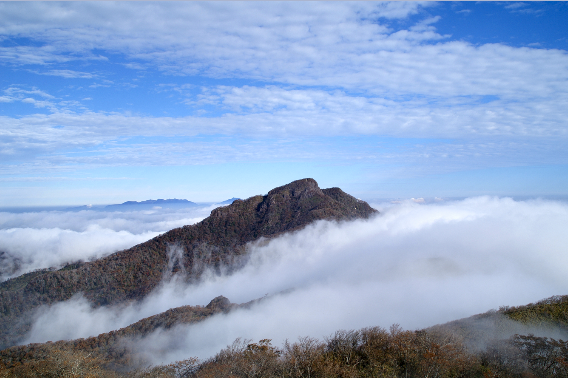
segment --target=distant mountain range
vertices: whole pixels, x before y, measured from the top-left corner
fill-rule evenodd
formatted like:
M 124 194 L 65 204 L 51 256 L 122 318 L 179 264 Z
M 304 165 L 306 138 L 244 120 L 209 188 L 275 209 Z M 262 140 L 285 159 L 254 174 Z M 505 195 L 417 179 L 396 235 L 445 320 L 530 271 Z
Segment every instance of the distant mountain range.
M 184 199 L 163 199 L 139 201 L 127 201 L 121 204 L 101 205 L 86 205 L 65 209 L 69 211 L 94 210 L 103 211 L 137 211 L 146 210 L 169 209 L 176 209 L 189 208 L 212 204 L 227 205 L 232 203 L 239 198 L 232 198 L 221 202 L 209 203 L 197 203 Z
M 104 207 L 104 211 L 132 211 L 141 210 L 162 209 L 166 208 L 170 209 L 185 208 L 200 206 L 199 205 L 191 201 L 184 199 L 158 199 L 156 200 L 147 200 L 139 202 L 135 201 L 128 201 L 121 204 L 108 205 Z

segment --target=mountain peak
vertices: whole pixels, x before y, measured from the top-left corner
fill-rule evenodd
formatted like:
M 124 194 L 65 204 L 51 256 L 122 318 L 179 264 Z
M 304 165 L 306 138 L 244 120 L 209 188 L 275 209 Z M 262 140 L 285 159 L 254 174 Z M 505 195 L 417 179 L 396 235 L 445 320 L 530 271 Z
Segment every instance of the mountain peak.
M 205 226 L 216 231 L 222 229 L 232 235 L 239 236 L 241 241 L 251 241 L 261 236 L 270 237 L 289 231 L 295 230 L 317 220 L 348 220 L 358 218 L 366 218 L 378 212 L 365 203 L 345 193 L 340 188 L 320 189 L 315 179 L 308 178 L 306 179 L 298 180 L 271 190 L 266 196 L 259 195 L 243 200 L 238 200 L 227 206 L 214 209 L 210 217 L 201 222 Z
M 115 304 L 131 300 L 140 300 L 150 293 L 166 277 L 170 277 L 178 271 L 187 272 L 186 280 L 197 280 L 206 269 L 228 271 L 239 269 L 247 254 L 247 243 L 263 238 L 274 238 L 286 232 L 296 231 L 315 221 L 322 220 L 336 220 L 365 219 L 376 213 L 368 204 L 349 195 L 338 188 L 320 189 L 316 181 L 307 177 L 273 189 L 266 195 L 257 195 L 244 200 L 236 200 L 232 204 L 214 209 L 209 217 L 198 223 L 174 229 L 143 243 L 101 259 L 54 271 L 33 272 L 0 284 L 0 347 L 12 345 L 26 329 L 28 320 L 22 321 L 36 307 L 43 304 L 48 305 L 69 299 L 79 291 L 96 306 Z M 210 306 L 225 306 L 228 300 L 218 296 Z
M 303 179 L 297 180 L 285 185 L 272 189 L 267 195 L 274 195 L 280 193 L 284 193 L 288 192 L 293 196 L 298 196 L 304 193 L 321 193 L 321 189 L 319 188 L 318 184 L 314 179 L 310 178 Z
M 231 303 L 228 298 L 225 297 L 221 295 L 213 299 L 206 307 L 207 308 L 212 310 L 216 310 L 227 311 L 231 308 Z

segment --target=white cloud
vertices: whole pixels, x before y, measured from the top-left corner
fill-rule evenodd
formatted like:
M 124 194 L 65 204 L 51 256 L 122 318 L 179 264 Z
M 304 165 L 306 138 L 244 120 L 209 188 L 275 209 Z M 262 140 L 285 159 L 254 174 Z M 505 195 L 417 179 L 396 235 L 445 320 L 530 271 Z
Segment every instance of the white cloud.
M 36 108 L 45 108 L 51 113 L 67 113 L 71 111 L 70 109 L 77 111 L 83 111 L 88 110 L 77 101 L 73 100 L 62 100 L 46 92 L 35 87 L 32 87 L 27 89 L 20 86 L 13 85 L 3 90 L 5 96 L 0 96 L 0 102 L 19 102 L 32 105 Z M 5 133 L 0 132 L 0 137 Z M 8 130 L 7 134 L 11 134 Z
M 96 76 L 91 73 L 68 70 L 48 70 L 50 71 L 42 72 L 34 72 L 43 75 L 58 76 L 66 78 L 92 78 Z
M 74 57 L 59 55 L 57 49 L 50 46 L 35 47 L 27 46 L 16 46 L 14 47 L 0 47 L 0 58 L 4 61 L 20 64 L 46 64 L 47 62 L 52 63 L 61 63 L 73 60 Z
M 34 87 L 31 89 L 24 89 L 17 86 L 12 86 L 4 90 L 4 93 L 9 97 L 21 99 L 28 95 L 36 95 L 45 98 L 50 99 L 54 99 L 55 97 L 46 92 Z
M 566 112 L 560 101 L 551 101 L 535 98 L 529 103 L 523 103 L 508 101 L 495 97 L 489 103 L 482 103 L 484 97 L 476 96 L 445 98 L 416 99 L 407 101 L 388 100 L 378 97 L 353 96 L 337 91 L 332 93 L 320 90 L 307 90 L 287 89 L 271 86 L 262 88 L 246 86 L 238 87 L 221 87 L 207 89 L 198 98 L 208 104 L 217 103 L 229 109 L 246 112 L 253 119 L 260 130 L 271 124 L 270 132 L 282 132 L 287 134 L 310 133 L 327 135 L 334 134 L 375 134 L 405 137 L 415 137 L 434 136 L 445 137 L 522 136 L 544 136 L 549 133 L 559 136 L 567 133 L 564 121 Z M 232 118 L 237 125 L 239 116 L 227 115 L 223 118 Z M 250 128 L 237 130 L 241 133 L 252 132 Z
M 116 231 L 102 228 L 96 225 L 92 225 L 85 231 L 79 232 L 57 228 L 48 228 L 40 229 L 24 228 L 0 230 L 0 251 L 6 252 L 2 260 L 3 268 L 8 268 L 9 272 L 2 271 L 2 279 L 14 277 L 33 270 L 53 267 L 60 268 L 64 263 L 100 258 L 122 249 L 141 243 L 159 235 L 159 232 L 148 232 L 136 235 L 123 231 Z
M 431 96 L 494 95 L 510 98 L 551 97 L 566 92 L 568 58 L 565 51 L 511 47 L 500 44 L 475 46 L 461 41 L 450 41 L 436 32 L 433 25 L 439 18 L 435 16 L 420 21 L 408 30 L 393 30 L 385 24 L 385 17 L 405 17 L 430 4 L 410 3 L 332 3 L 303 4 L 287 3 L 192 3 L 146 4 L 134 7 L 130 4 L 4 4 L 1 33 L 45 41 L 46 46 L 32 47 L 3 47 L 4 60 L 39 62 L 51 53 L 54 59 L 101 58 L 90 51 L 96 48 L 122 54 L 136 62 L 125 62 L 131 65 L 146 62 L 168 72 L 215 77 L 236 77 L 302 85 L 337 87 L 383 95 L 417 94 Z
M 553 295 L 563 294 L 568 284 L 568 261 L 565 251 L 568 241 L 565 230 L 568 225 L 568 205 L 544 201 L 516 202 L 510 199 L 482 197 L 433 205 L 420 205 L 410 201 L 384 210 L 380 216 L 370 220 L 342 223 L 318 222 L 301 231 L 253 247 L 249 264 L 231 276 L 209 276 L 198 286 L 185 286 L 174 280 L 157 291 L 137 308 L 85 311 L 86 304 L 78 299 L 43 310 L 27 341 L 41 341 L 88 336 L 129 324 L 141 318 L 181 305 L 206 305 L 214 296 L 223 295 L 237 303 L 288 290 L 293 291 L 272 297 L 250 309 L 217 316 L 196 325 L 157 333 L 136 345 L 155 357 L 155 362 L 173 361 L 192 356 L 208 357 L 238 337 L 255 339 L 271 338 L 277 346 L 285 340 L 308 335 L 316 337 L 326 336 L 338 329 L 350 329 L 376 325 L 387 327 L 396 322 L 409 329 L 420 328 L 486 311 L 504 305 L 521 305 Z M 64 328 L 41 327 L 41 324 L 54 324 L 63 312 L 70 319 Z M 82 323 L 74 325 L 76 316 Z
M 510 145 L 527 145 L 530 139 L 538 155 L 525 154 L 527 159 L 550 160 L 554 154 L 542 152 L 552 138 L 564 139 L 567 133 L 568 57 L 565 51 L 511 47 L 501 44 L 473 45 L 438 34 L 434 28 L 440 16 L 422 18 L 405 30 L 392 29 L 388 20 L 415 14 L 430 3 L 332 3 L 145 3 L 135 7 L 128 3 L 4 3 L 0 5 L 0 33 L 6 38 L 28 38 L 38 43 L 38 47 L 26 46 L 2 47 L 6 61 L 17 56 L 30 62 L 61 62 L 71 59 L 105 59 L 98 51 L 122 54 L 126 59 L 117 63 L 131 67 L 157 67 L 170 73 L 270 81 L 274 85 L 233 87 L 221 86 L 203 88 L 202 94 L 184 99 L 196 115 L 183 117 L 145 117 L 85 110 L 79 103 L 61 101 L 36 88 L 27 91 L 12 85 L 0 98 L 2 102 L 24 101 L 53 113 L 1 118 L 0 149 L 5 161 L 19 162 L 23 168 L 30 159 L 38 169 L 57 167 L 72 161 L 88 164 L 147 164 L 151 159 L 142 146 L 113 145 L 117 140 L 134 136 L 238 135 L 253 138 L 374 135 L 408 138 L 451 138 L 459 141 L 449 149 L 456 151 L 465 146 L 483 145 L 487 156 L 499 155 L 501 150 L 491 150 L 489 145 L 502 146 L 505 138 L 514 138 Z M 155 156 L 154 163 L 179 160 L 190 148 L 206 153 L 200 157 L 193 153 L 186 154 L 184 162 L 201 164 L 211 157 L 235 156 L 236 152 L 224 145 L 203 146 L 161 143 L 166 151 Z M 66 77 L 89 77 L 92 73 L 60 68 L 45 71 Z M 78 148 L 96 149 L 90 156 L 66 152 Z M 91 87 L 110 85 L 110 81 L 94 82 Z M 182 83 L 172 89 L 184 93 Z M 437 151 L 424 151 L 432 157 Z
M 88 210 L 76 211 L 53 211 L 16 213 L 0 212 L 0 249 L 3 268 L 0 271 L 0 281 L 34 270 L 61 266 L 66 263 L 99 258 L 143 242 L 171 229 L 198 222 L 207 216 L 214 207 L 208 205 L 180 210 L 156 209 L 148 211 L 109 212 Z
M 430 25 L 438 22 L 441 18 L 441 16 L 434 16 L 436 17 L 431 17 L 423 20 L 418 23 L 412 27 L 411 26 L 410 30 L 415 31 L 430 31 L 435 32 L 435 28 Z
M 124 66 L 131 69 L 139 70 L 143 70 L 147 69 L 147 67 L 139 63 L 125 63 Z
M 473 45 L 437 32 L 436 4 L 409 2 L 379 3 L 352 2 L 306 3 L 142 3 L 7 3 L 0 4 L 0 38 L 6 41 L 0 49 L 0 58 L 11 68 L 33 63 L 46 65 L 38 70 L 62 77 L 95 78 L 81 89 L 80 98 L 93 98 L 94 111 L 75 101 L 64 101 L 68 88 L 48 91 L 11 85 L 0 97 L 10 116 L 0 116 L 0 173 L 26 175 L 87 167 L 174 164 L 211 164 L 230 161 L 313 159 L 347 163 L 354 160 L 418 164 L 421 168 L 445 170 L 541 163 L 564 164 L 568 92 L 568 56 L 564 50 L 521 48 L 498 44 Z M 97 87 L 107 85 L 126 86 L 116 74 L 114 83 L 100 79 L 114 67 L 143 70 L 136 79 L 143 93 L 149 83 L 147 74 L 158 71 L 171 77 L 176 86 L 159 86 L 158 91 L 170 90 L 175 107 L 185 102 L 188 116 L 171 117 L 131 115 L 127 112 L 112 112 L 124 104 L 101 103 Z M 443 141 L 401 148 L 328 148 L 327 137 L 364 136 L 447 139 Z M 250 85 L 206 87 L 196 96 L 197 86 L 193 80 L 179 78 L 185 74 L 201 78 L 200 83 L 218 83 L 214 79 L 239 78 Z M 165 137 L 146 145 L 129 143 L 137 137 Z M 107 60 L 109 65 L 89 71 L 87 60 Z M 232 146 L 222 141 L 228 136 L 242 138 Z M 208 142 L 189 139 L 203 134 L 210 138 Z M 286 139 L 286 148 L 274 139 Z M 184 141 L 170 142 L 177 136 Z
M 474 161 L 500 166 L 515 164 L 562 163 L 566 159 L 560 141 L 568 137 L 565 121 L 568 117 L 568 110 L 563 104 L 563 97 L 553 102 L 536 98 L 527 103 L 475 96 L 399 101 L 373 97 L 354 96 L 341 91 L 328 92 L 323 90 L 284 88 L 276 86 L 255 87 L 251 86 L 233 87 L 219 86 L 205 89 L 191 101 L 198 107 L 207 104 L 221 111 L 219 116 L 153 117 L 87 111 L 75 112 L 69 110 L 83 107 L 79 102 L 60 101 L 36 88 L 28 91 L 12 87 L 5 91 L 7 99 L 18 101 L 28 101 L 35 106 L 46 106 L 55 111 L 51 114 L 38 114 L 19 117 L 1 117 L 0 144 L 6 162 L 19 162 L 17 167 L 4 165 L 3 172 L 32 172 L 28 169 L 62 168 L 74 164 L 93 166 L 111 165 L 212 164 L 225 161 L 246 159 L 311 158 L 317 149 L 322 159 L 342 157 L 348 159 L 381 159 L 405 161 L 429 157 L 450 157 L 461 166 L 467 165 L 467 159 L 474 156 Z M 310 137 L 333 137 L 354 135 L 387 136 L 401 138 L 447 138 L 445 143 L 428 143 L 399 151 L 376 149 L 338 150 L 326 149 L 325 139 L 310 149 L 296 147 L 285 139 L 299 140 L 309 144 Z M 165 139 L 150 144 L 118 143 L 121 139 L 137 136 L 190 137 L 220 135 L 237 136 L 242 139 L 228 144 L 221 141 L 201 143 L 198 138 L 183 142 Z M 86 148 L 89 154 L 68 152 Z M 285 140 L 277 143 L 270 142 L 271 137 Z M 34 161 L 33 165 L 26 165 L 26 161 Z M 279 147 L 284 142 L 286 151 Z M 259 146 L 256 140 L 265 140 Z
M 528 4 L 524 2 L 510 2 L 512 3 L 507 3 L 505 6 L 506 9 L 516 9 L 528 6 Z
M 110 87 L 110 85 L 106 84 L 95 83 L 91 85 L 89 85 L 89 88 L 107 87 Z
M 272 86 L 260 87 L 220 87 L 206 90 L 197 100 L 225 107 L 225 115 L 216 117 L 145 117 L 120 114 L 87 112 L 83 113 L 59 112 L 47 115 L 31 115 L 18 118 L 3 117 L 3 133 L 13 135 L 29 135 L 35 139 L 61 140 L 62 138 L 45 134 L 42 130 L 53 125 L 63 125 L 76 144 L 86 143 L 91 144 L 124 136 L 142 135 L 146 136 L 159 135 L 232 134 L 267 136 L 272 135 L 321 135 L 374 134 L 404 137 L 422 137 L 427 136 L 452 138 L 494 136 L 565 136 L 567 132 L 564 121 L 567 112 L 560 102 L 550 102 L 537 99 L 530 103 L 511 102 L 498 99 L 487 103 L 478 102 L 482 97 L 457 97 L 448 102 L 442 98 L 437 105 L 422 100 L 398 101 L 375 98 L 351 96 L 341 92 L 330 93 L 325 91 L 285 89 Z M 31 98 L 25 101 L 39 102 Z

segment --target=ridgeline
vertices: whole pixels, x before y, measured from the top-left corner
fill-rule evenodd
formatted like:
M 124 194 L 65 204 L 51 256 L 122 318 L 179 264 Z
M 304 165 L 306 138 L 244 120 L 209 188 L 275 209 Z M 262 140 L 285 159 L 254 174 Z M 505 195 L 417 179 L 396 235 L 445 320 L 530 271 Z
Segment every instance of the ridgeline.
M 230 205 L 214 209 L 209 217 L 198 223 L 174 229 L 146 242 L 95 261 L 69 265 L 57 271 L 36 271 L 0 283 L 0 350 L 17 344 L 31 328 L 31 315 L 36 308 L 67 300 L 77 293 L 82 293 L 95 307 L 140 300 L 152 291 L 164 278 L 180 270 L 184 271 L 188 280 L 197 280 L 205 268 L 218 269 L 222 266 L 237 270 L 247 250 L 245 245 L 262 237 L 272 238 L 287 232 L 298 230 L 317 220 L 347 220 L 370 217 L 377 212 L 366 203 L 347 194 L 338 188 L 320 189 L 314 179 L 302 179 L 274 189 L 266 195 L 259 195 L 243 200 L 236 200 Z

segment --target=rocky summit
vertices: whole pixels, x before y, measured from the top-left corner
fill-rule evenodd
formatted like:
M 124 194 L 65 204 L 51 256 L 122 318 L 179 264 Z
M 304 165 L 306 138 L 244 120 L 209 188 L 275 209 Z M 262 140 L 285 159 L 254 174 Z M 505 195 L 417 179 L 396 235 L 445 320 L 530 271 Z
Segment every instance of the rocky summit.
M 377 212 L 366 203 L 347 194 L 338 188 L 320 189 L 315 180 L 307 178 L 273 189 L 266 195 L 259 195 L 243 200 L 236 200 L 230 205 L 214 209 L 209 217 L 198 223 L 174 229 L 146 242 L 95 261 L 69 265 L 56 271 L 47 270 L 28 273 L 0 284 L 0 349 L 16 344 L 31 327 L 30 315 L 37 307 L 67 300 L 80 292 L 96 306 L 101 306 L 142 299 L 162 281 L 177 272 L 184 272 L 187 280 L 197 280 L 205 268 L 218 269 L 222 266 L 231 270 L 241 266 L 247 251 L 246 244 L 262 237 L 272 238 L 287 232 L 298 230 L 317 220 L 334 220 L 339 221 L 370 217 Z

